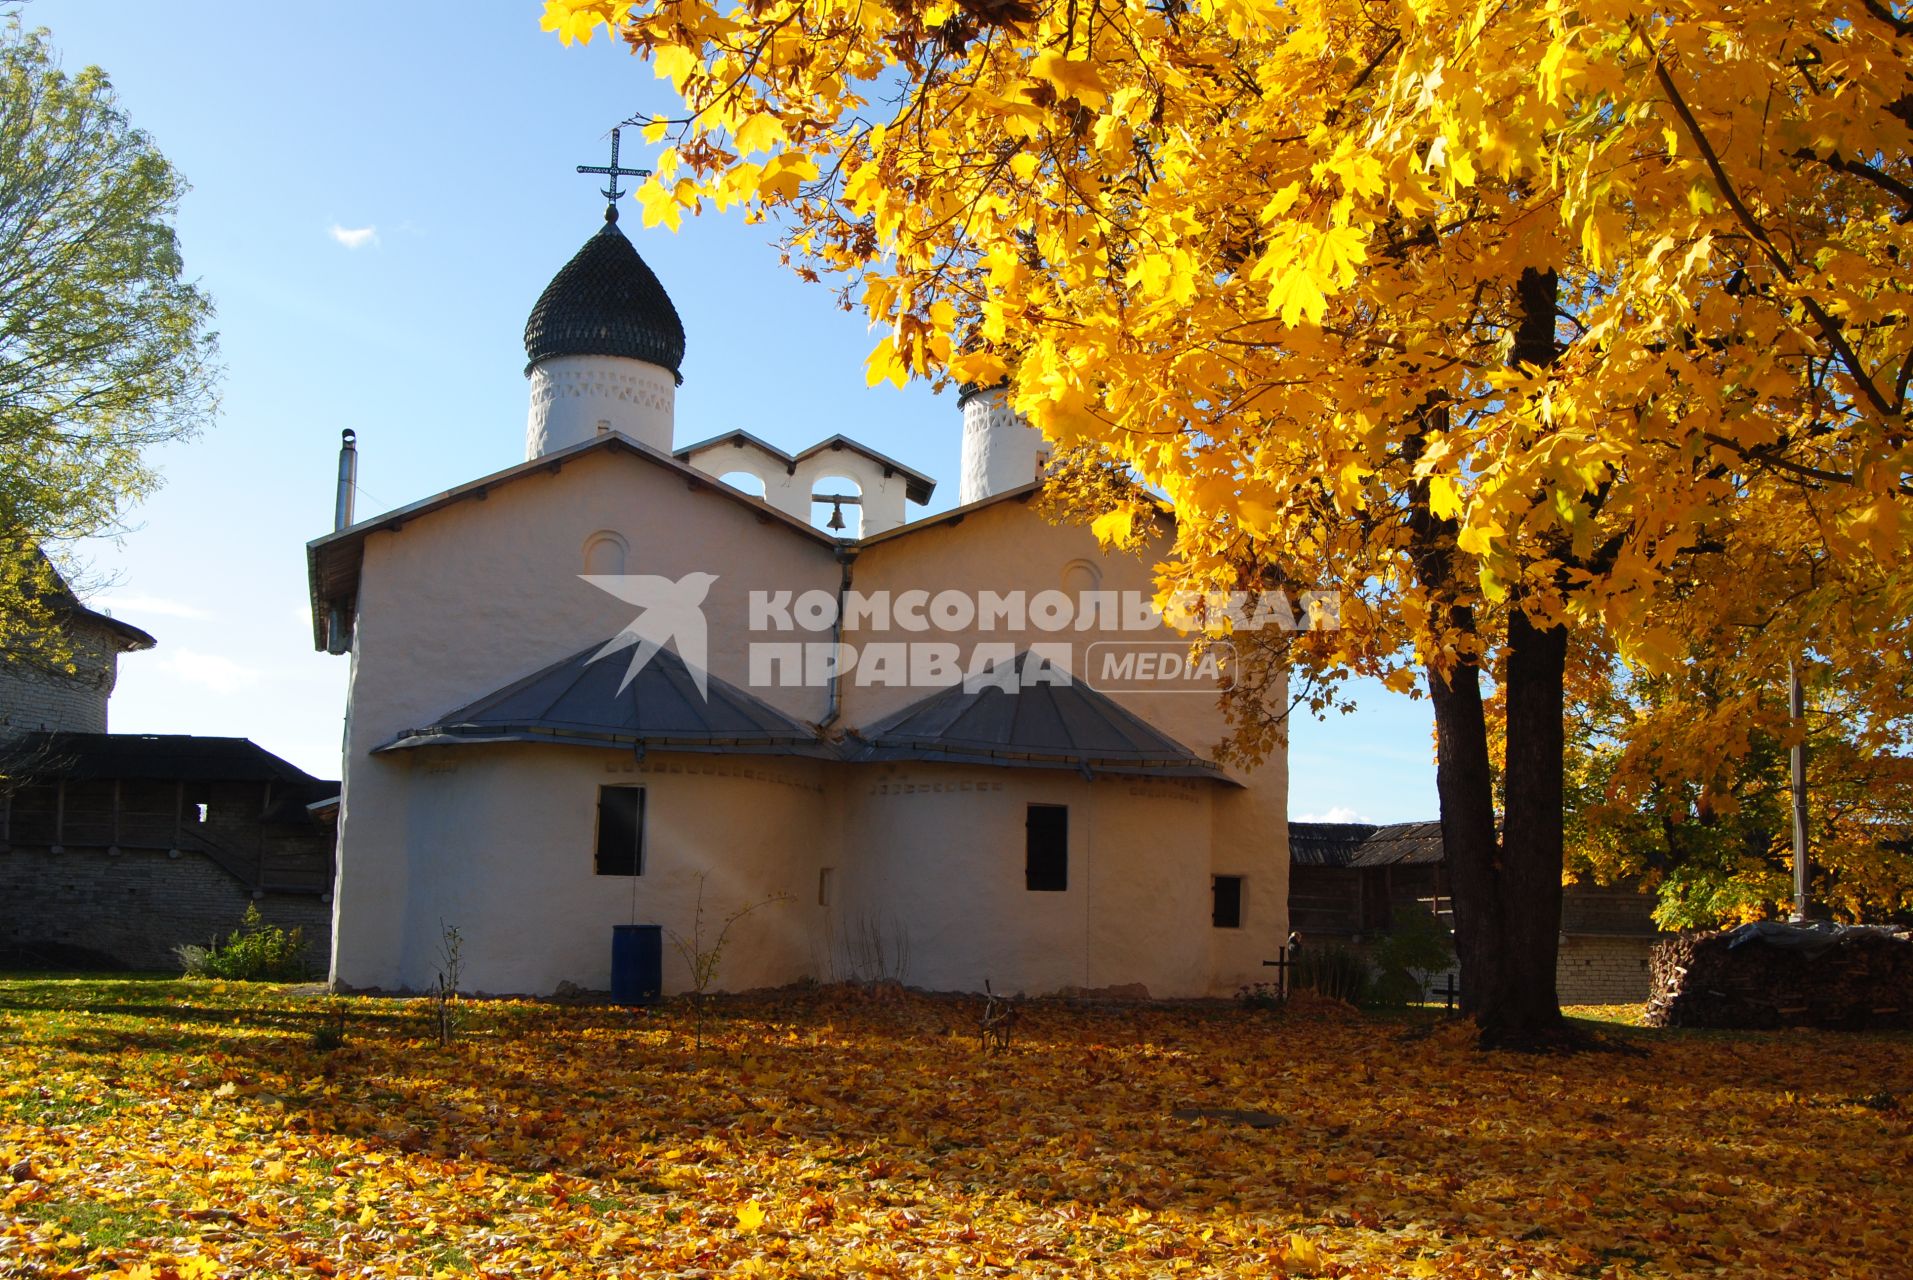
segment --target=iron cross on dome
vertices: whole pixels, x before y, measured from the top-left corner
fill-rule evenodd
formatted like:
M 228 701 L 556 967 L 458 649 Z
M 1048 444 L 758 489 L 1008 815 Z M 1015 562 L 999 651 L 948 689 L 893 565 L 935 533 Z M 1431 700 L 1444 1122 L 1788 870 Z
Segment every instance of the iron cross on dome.
M 618 183 L 620 176 L 643 178 L 652 176 L 652 170 L 621 167 L 619 163 L 620 139 L 621 130 L 615 127 L 611 132 L 611 157 L 609 166 L 576 165 L 576 172 L 608 175 L 608 185 L 600 190 L 610 203 L 610 216 L 615 217 L 616 200 L 621 196 Z

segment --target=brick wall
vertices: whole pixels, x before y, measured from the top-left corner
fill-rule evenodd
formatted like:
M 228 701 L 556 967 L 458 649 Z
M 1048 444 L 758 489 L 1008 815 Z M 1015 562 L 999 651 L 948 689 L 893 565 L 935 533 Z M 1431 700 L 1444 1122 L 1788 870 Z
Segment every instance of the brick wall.
M 244 885 L 202 855 L 184 850 L 176 857 L 163 850 L 131 849 L 116 853 L 91 847 L 55 854 L 45 849 L 17 846 L 0 854 L 0 952 L 32 954 L 37 950 L 81 949 L 127 969 L 177 970 L 174 946 L 225 937 L 239 925 L 253 894 Z M 310 946 L 307 957 L 316 975 L 323 972 L 330 946 L 331 908 L 329 897 L 270 893 L 256 900 L 261 915 L 269 923 L 302 928 Z
M 1658 937 L 1570 935 L 1560 948 L 1557 965 L 1557 987 L 1562 1004 L 1623 1004 L 1645 1002 L 1650 986 L 1648 959 Z

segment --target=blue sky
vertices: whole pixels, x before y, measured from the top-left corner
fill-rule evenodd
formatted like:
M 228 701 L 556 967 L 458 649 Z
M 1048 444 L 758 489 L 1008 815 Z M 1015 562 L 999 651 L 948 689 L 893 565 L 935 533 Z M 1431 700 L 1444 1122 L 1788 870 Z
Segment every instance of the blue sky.
M 44 0 L 26 7 L 27 22 L 49 27 L 69 69 L 97 62 L 112 76 L 125 108 L 193 184 L 179 217 L 187 267 L 216 298 L 226 375 L 220 420 L 202 437 L 158 454 L 167 486 L 134 514 L 126 537 L 83 547 L 103 605 L 159 637 L 158 649 L 126 658 L 111 713 L 114 730 L 246 735 L 313 772 L 336 777 L 347 662 L 311 651 L 303 545 L 329 528 L 339 430 L 360 434 L 360 517 L 427 496 L 522 459 L 526 396 L 521 335 L 526 314 L 545 282 L 600 223 L 599 180 L 574 174 L 576 163 L 605 163 L 610 125 L 672 104 L 647 67 L 605 41 L 567 50 L 539 31 L 535 0 L 467 6 L 423 22 L 418 13 L 365 2 L 313 6 L 135 5 Z M 767 229 L 709 213 L 675 233 L 642 229 L 631 207 L 623 225 L 671 292 L 689 334 L 677 423 L 681 444 L 740 426 L 791 450 L 841 430 L 940 479 L 936 507 L 955 502 L 960 417 L 952 395 L 863 385 L 863 361 L 875 339 L 826 287 L 804 284 L 780 266 Z M 1356 713 L 1296 725 L 1291 814 L 1406 821 L 1436 814 L 1428 706 L 1364 685 Z M 642 164 L 646 149 L 628 133 L 623 162 Z

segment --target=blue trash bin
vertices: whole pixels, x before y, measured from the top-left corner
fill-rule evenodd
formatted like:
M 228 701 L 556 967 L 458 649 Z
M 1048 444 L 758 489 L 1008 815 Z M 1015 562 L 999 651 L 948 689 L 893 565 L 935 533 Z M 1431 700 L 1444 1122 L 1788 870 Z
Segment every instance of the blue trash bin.
M 661 997 L 662 973 L 662 927 L 658 925 L 634 925 L 613 926 L 611 991 L 614 1004 L 637 1005 L 656 1003 Z

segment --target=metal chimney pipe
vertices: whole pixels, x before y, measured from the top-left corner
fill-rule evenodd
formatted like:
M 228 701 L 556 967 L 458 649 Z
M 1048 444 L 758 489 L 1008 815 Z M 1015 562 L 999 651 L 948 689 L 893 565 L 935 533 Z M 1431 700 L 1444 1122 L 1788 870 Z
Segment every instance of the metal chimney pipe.
M 335 531 L 346 528 L 352 523 L 357 469 L 356 434 L 352 429 L 345 429 L 342 433 L 342 442 L 340 447 L 335 515 Z
M 353 520 L 357 465 L 356 434 L 351 428 L 341 432 L 335 511 L 335 532 L 347 528 Z M 328 611 L 326 631 L 326 652 L 340 656 L 351 651 L 351 629 L 343 606 L 335 602 Z

